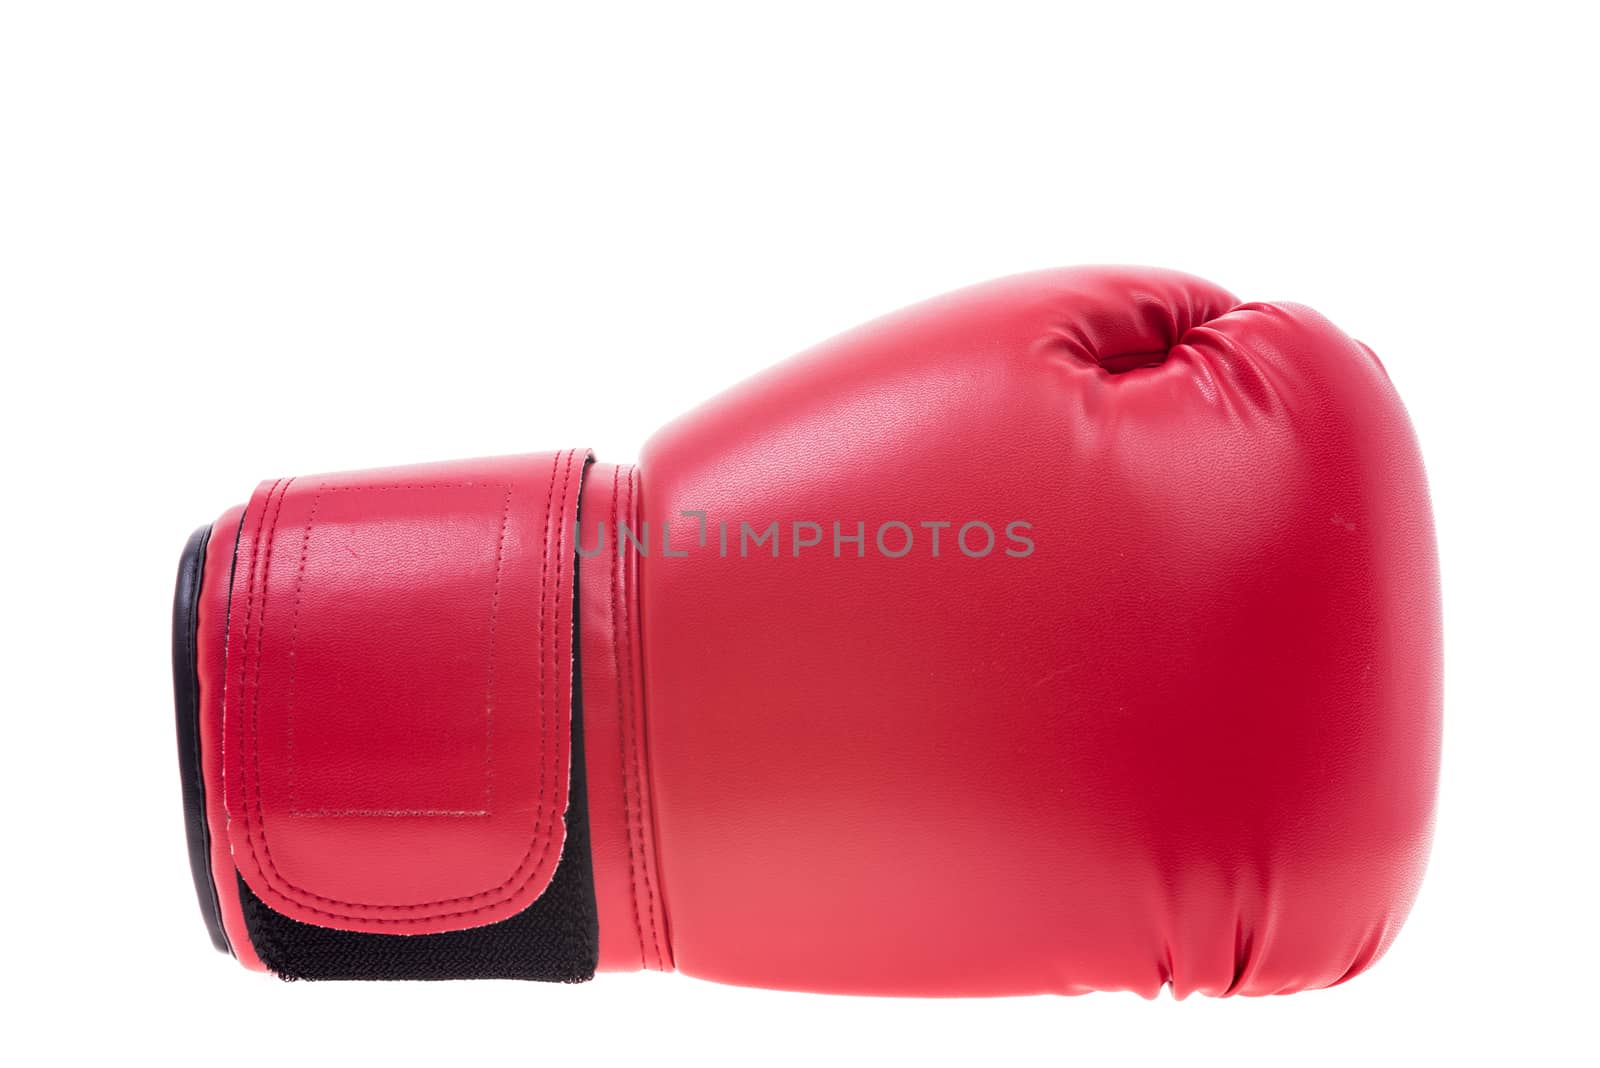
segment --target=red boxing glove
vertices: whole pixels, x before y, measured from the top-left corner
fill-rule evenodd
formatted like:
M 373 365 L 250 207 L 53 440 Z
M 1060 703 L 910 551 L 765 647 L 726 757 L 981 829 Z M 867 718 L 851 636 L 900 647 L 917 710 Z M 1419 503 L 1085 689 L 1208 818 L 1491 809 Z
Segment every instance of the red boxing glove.
M 1142 268 L 1086 268 L 1026 274 L 950 294 L 862 327 L 747 381 L 658 432 L 637 467 L 594 463 L 585 450 L 269 482 L 192 541 L 180 573 L 175 632 L 180 746 L 195 880 L 216 941 L 247 964 L 293 978 L 588 978 L 597 968 L 676 970 L 715 981 L 826 992 L 902 995 L 989 995 L 1102 990 L 1257 995 L 1328 986 L 1366 969 L 1390 944 L 1414 899 L 1428 852 L 1440 752 L 1441 660 L 1437 563 L 1423 467 L 1403 406 L 1375 356 L 1306 307 L 1250 303 L 1187 275 Z

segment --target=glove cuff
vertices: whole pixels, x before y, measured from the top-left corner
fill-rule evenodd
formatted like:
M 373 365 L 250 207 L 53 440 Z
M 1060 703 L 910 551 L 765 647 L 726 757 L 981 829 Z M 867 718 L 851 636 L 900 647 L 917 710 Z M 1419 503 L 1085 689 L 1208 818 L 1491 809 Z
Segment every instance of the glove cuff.
M 192 634 L 194 738 L 199 775 L 186 775 L 186 808 L 205 817 L 189 837 L 207 853 L 202 897 L 234 951 L 287 978 L 516 978 L 577 981 L 594 974 L 598 940 L 589 846 L 580 703 L 574 685 L 575 523 L 587 452 L 569 452 L 283 480 L 260 486 L 227 545 L 226 521 L 204 542 L 204 560 L 185 554 L 175 631 Z

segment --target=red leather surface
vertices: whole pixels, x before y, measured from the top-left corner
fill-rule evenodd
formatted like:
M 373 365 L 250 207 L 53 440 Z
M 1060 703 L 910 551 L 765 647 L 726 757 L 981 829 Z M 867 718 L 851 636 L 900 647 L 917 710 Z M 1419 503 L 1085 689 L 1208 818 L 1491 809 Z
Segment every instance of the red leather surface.
M 251 889 L 274 910 L 307 923 L 383 933 L 421 933 L 484 925 L 516 914 L 543 892 L 561 855 L 569 774 L 573 528 L 586 453 L 555 453 L 264 482 L 246 510 L 234 575 L 228 634 L 223 751 L 232 858 Z
M 636 470 L 631 466 L 595 464 L 588 469 L 580 512 L 579 602 L 584 736 L 595 893 L 600 933 L 599 970 L 671 970 L 671 958 L 655 860 L 653 820 L 644 737 L 643 671 L 640 656 L 637 593 L 639 556 L 630 537 L 638 537 Z
M 1396 933 L 1421 880 L 1433 813 L 1440 729 L 1440 625 L 1435 553 L 1424 473 L 1408 419 L 1377 358 L 1306 307 L 1245 303 L 1199 279 L 1151 269 L 1102 268 L 1028 274 L 956 293 L 872 323 L 750 380 L 658 433 L 640 461 L 642 513 L 656 539 L 669 521 L 681 558 L 654 552 L 642 565 L 643 665 L 662 886 L 677 967 L 690 975 L 742 984 L 873 994 L 1012 994 L 1114 990 L 1265 994 L 1334 984 L 1372 964 Z M 717 520 L 783 523 L 782 554 L 723 558 L 692 543 L 699 509 Z M 967 557 L 952 542 L 963 522 L 1031 522 L 1031 555 Z M 866 553 L 790 549 L 790 523 L 866 523 Z M 912 527 L 915 550 L 895 560 L 877 553 L 872 532 L 891 519 Z M 937 559 L 921 522 L 950 522 Z
M 267 971 L 249 939 L 243 918 L 228 833 L 222 762 L 223 691 L 226 666 L 227 617 L 234 549 L 245 507 L 237 506 L 228 510 L 214 523 L 207 547 L 199 598 L 196 656 L 196 671 L 199 694 L 199 729 L 203 786 L 210 843 L 210 865 L 222 926 L 235 957 L 251 970 Z

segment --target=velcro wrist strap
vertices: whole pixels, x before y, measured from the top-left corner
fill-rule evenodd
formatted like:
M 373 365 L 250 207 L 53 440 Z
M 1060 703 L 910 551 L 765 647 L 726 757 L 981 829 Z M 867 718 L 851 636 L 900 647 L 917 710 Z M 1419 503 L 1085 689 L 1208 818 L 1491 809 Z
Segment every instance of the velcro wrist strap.
M 580 758 L 574 762 L 574 592 L 576 516 L 587 452 L 566 452 L 282 480 L 261 485 L 247 508 L 237 544 L 228 614 L 222 733 L 227 832 L 252 941 L 270 968 L 293 977 L 456 978 L 482 974 L 582 979 L 594 970 L 594 914 L 583 806 Z

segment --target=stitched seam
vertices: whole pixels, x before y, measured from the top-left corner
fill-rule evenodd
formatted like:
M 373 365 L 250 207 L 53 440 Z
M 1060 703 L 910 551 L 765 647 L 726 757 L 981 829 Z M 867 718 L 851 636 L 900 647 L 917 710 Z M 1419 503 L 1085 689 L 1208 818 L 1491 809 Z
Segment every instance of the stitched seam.
M 647 967 L 639 901 L 639 852 L 634 825 L 631 792 L 631 774 L 627 742 L 628 716 L 624 693 L 623 652 L 621 647 L 626 638 L 620 622 L 619 597 L 619 572 L 627 563 L 619 535 L 615 540 L 615 562 L 611 569 L 610 633 L 616 690 L 615 710 L 618 739 L 618 753 L 624 811 L 624 821 L 629 850 L 630 870 L 629 890 L 641 967 Z M 613 531 L 618 532 L 621 466 L 613 467 L 612 505 Z
M 249 692 L 251 707 L 251 753 L 254 775 L 253 780 L 248 778 L 240 784 L 245 803 L 243 817 L 253 864 L 259 870 L 264 870 L 255 845 L 255 823 L 260 821 L 259 786 L 260 779 L 258 734 L 260 657 L 259 650 L 265 628 L 266 608 L 266 575 L 269 570 L 274 534 L 282 503 L 293 478 L 284 483 L 274 511 L 270 492 L 252 554 L 251 595 L 247 604 L 247 613 L 254 600 L 259 559 L 263 585 L 261 591 L 261 624 L 257 628 L 256 651 L 253 655 L 248 636 L 248 616 L 244 658 L 241 668 L 241 686 L 251 676 L 250 665 L 253 657 L 255 663 L 254 682 Z M 265 553 L 260 554 L 255 550 L 265 532 Z M 252 819 L 251 795 L 254 791 L 257 811 Z M 267 844 L 263 835 L 262 850 L 266 852 Z M 270 864 L 270 852 L 265 854 Z
M 485 816 L 492 813 L 494 800 L 493 721 L 494 706 L 497 621 L 503 570 L 504 548 L 509 519 L 509 511 L 513 486 L 508 482 L 503 500 L 502 517 L 496 551 L 496 562 L 488 640 L 488 678 L 486 688 L 484 736 L 485 740 L 485 786 L 483 807 Z
M 259 558 L 259 546 L 273 494 L 282 483 L 282 478 L 273 482 L 263 503 L 262 514 L 256 523 L 252 538 L 247 589 L 246 611 L 241 646 L 244 655 L 240 657 L 240 686 L 241 692 L 248 671 L 249 643 L 254 607 L 255 579 Z M 232 672 L 230 667 L 224 677 L 223 710 L 223 755 L 224 809 L 231 838 L 231 827 L 233 815 L 228 806 L 227 767 L 228 712 L 231 704 L 229 693 L 232 688 Z M 239 814 L 248 827 L 248 800 L 245 788 L 245 779 L 241 778 L 240 788 L 245 810 Z
M 298 624 L 302 605 L 303 583 L 307 561 L 310 535 L 323 495 L 320 491 L 315 498 L 304 528 L 295 591 L 295 602 L 290 644 L 290 677 L 286 707 L 287 757 L 289 772 L 289 806 L 291 813 L 298 813 L 298 769 L 295 751 L 295 712 L 297 697 L 298 673 L 298 660 L 295 654 L 298 638 Z
M 639 835 L 645 881 L 648 897 L 652 948 L 656 956 L 658 970 L 665 970 L 665 959 L 657 924 L 658 903 L 653 866 L 653 852 L 646 838 L 646 827 L 648 798 L 645 775 L 646 766 L 644 752 L 642 703 L 633 700 L 636 693 L 633 648 L 635 614 L 629 608 L 637 591 L 636 583 L 626 586 L 627 598 L 624 602 L 624 628 L 626 635 L 630 733 L 632 737 L 635 763 L 634 780 L 640 819 Z M 636 468 L 630 465 L 628 469 L 628 515 L 633 518 L 635 507 Z
M 468 488 L 478 486 L 502 484 L 495 480 L 473 481 L 468 480 L 452 482 L 434 482 L 374 485 L 370 486 L 360 485 L 325 486 L 319 487 L 319 493 L 360 492 L 383 492 L 403 490 Z
M 294 811 L 293 815 L 302 816 L 327 817 L 342 816 L 371 817 L 442 817 L 466 819 L 476 819 L 491 814 L 480 810 L 440 809 L 324 809 L 302 809 Z M 399 906 L 372 906 L 376 907 L 401 907 Z
M 549 555 L 550 505 L 554 499 L 555 470 L 561 463 L 561 453 L 554 455 L 546 506 L 545 550 L 541 570 L 541 597 L 539 614 L 541 747 L 542 752 L 538 814 L 529 848 L 512 875 L 497 887 L 464 896 L 421 903 L 380 905 L 329 898 L 296 886 L 278 871 L 272 857 L 264 823 L 261 828 L 261 852 L 257 854 L 254 823 L 260 821 L 259 778 L 259 748 L 255 738 L 258 719 L 261 634 L 265 628 L 266 589 L 262 590 L 262 626 L 258 628 L 255 671 L 257 683 L 253 696 L 252 745 L 256 779 L 255 818 L 251 819 L 248 790 L 246 794 L 246 835 L 253 862 L 273 892 L 294 902 L 294 898 L 272 883 L 275 876 L 284 886 L 307 898 L 332 905 L 391 912 L 434 908 L 445 905 L 462 904 L 506 892 L 503 896 L 471 909 L 413 917 L 389 918 L 368 916 L 362 913 L 336 913 L 295 900 L 298 907 L 314 913 L 340 919 L 356 919 L 375 924 L 408 924 L 473 915 L 494 907 L 513 897 L 542 867 L 553 845 L 553 835 L 544 837 L 544 848 L 529 870 L 524 872 L 538 845 L 548 806 L 545 802 L 550 766 L 554 759 L 547 746 L 549 713 L 546 704 L 546 672 L 544 610 L 548 593 L 547 580 Z M 262 568 L 263 583 L 270 565 L 272 537 L 291 479 L 285 484 L 268 530 L 266 558 Z M 571 465 L 575 450 L 568 450 L 561 499 L 561 509 L 564 516 L 569 494 Z M 251 601 L 255 592 L 256 553 L 252 552 Z M 241 685 L 248 672 L 248 664 L 241 669 Z M 442 484 L 418 485 L 409 488 L 434 488 Z M 555 607 L 559 610 L 560 596 L 558 588 Z M 559 582 L 562 566 L 558 561 L 557 578 Z

